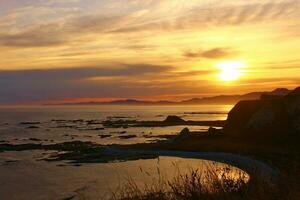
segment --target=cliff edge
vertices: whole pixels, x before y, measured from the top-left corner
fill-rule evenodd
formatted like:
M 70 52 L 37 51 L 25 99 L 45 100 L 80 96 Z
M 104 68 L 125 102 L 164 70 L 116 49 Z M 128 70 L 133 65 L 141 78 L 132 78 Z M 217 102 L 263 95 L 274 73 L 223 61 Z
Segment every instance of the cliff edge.
M 242 137 L 271 137 L 269 136 L 283 138 L 285 137 L 300 136 L 300 87 L 292 91 L 287 94 L 279 96 L 277 95 L 272 96 L 271 94 L 262 97 L 258 100 L 245 101 L 241 101 L 229 112 L 228 117 L 223 130 L 224 133 L 231 136 Z

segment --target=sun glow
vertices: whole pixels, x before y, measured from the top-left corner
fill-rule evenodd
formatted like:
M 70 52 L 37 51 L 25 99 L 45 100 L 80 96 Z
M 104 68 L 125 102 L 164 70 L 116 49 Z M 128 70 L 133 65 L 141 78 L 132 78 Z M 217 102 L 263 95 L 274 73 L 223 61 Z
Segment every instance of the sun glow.
M 219 77 L 222 81 L 234 81 L 240 78 L 242 74 L 242 70 L 246 65 L 245 63 L 238 61 L 224 61 L 226 62 L 221 62 L 217 64 L 217 66 L 220 70 Z

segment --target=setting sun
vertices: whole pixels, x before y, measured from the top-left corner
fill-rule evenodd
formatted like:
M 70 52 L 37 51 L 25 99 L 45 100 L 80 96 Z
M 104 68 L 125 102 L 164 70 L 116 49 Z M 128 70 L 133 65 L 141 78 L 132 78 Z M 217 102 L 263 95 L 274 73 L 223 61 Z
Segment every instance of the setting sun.
M 228 61 L 224 62 L 221 62 L 217 64 L 217 66 L 220 70 L 219 77 L 222 81 L 233 81 L 239 79 L 242 74 L 241 71 L 246 65 L 245 63 L 238 61 Z
M 300 199 L 300 36 L 300 0 L 69 0 L 0 0 L 0 184 L 0 200 L 39 199 L 96 199 L 133 200 L 137 199 L 166 200 L 203 199 L 278 199 L 283 200 Z

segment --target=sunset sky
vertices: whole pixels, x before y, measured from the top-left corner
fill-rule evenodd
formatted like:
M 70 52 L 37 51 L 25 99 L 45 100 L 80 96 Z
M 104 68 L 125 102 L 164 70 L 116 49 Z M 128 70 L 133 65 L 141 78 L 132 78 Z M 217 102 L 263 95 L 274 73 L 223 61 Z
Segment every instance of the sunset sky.
M 300 85 L 300 0 L 131 0 L 0 0 L 0 104 L 94 100 L 106 100 L 124 98 L 177 100 L 190 98 L 223 94 L 236 94 L 257 91 L 271 90 L 277 87 L 293 88 Z

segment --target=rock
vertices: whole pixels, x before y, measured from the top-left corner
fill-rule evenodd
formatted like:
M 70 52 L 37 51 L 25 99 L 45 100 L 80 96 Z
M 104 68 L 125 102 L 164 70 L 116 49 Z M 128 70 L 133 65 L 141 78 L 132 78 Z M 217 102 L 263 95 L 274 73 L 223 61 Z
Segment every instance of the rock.
M 20 125 L 36 125 L 41 124 L 41 122 L 21 122 Z
M 126 135 L 124 136 L 119 136 L 120 139 L 128 139 L 135 138 L 138 136 L 134 135 Z
M 278 138 L 289 138 L 295 136 L 300 136 L 300 88 L 298 88 L 284 96 L 280 95 L 273 98 L 269 97 L 267 98 L 261 98 L 260 100 L 244 101 L 239 102 L 229 113 L 223 130 L 225 134 L 233 136 L 246 137 L 262 137 L 270 138 L 270 136 Z
M 278 88 L 272 91 L 261 95 L 261 99 L 274 99 L 278 98 L 277 99 L 287 95 L 291 92 L 291 90 L 284 88 Z
M 42 141 L 42 140 L 35 138 L 29 138 L 30 141 L 36 141 L 39 142 L 37 141 Z
M 9 160 L 5 161 L 5 163 L 15 163 L 19 161 L 17 160 Z
M 186 121 L 177 116 L 169 116 L 162 122 L 167 123 L 183 123 Z
M 184 128 L 180 133 L 180 135 L 189 135 L 190 134 L 190 130 L 188 128 Z
M 106 135 L 99 135 L 99 137 L 103 138 L 101 139 L 111 137 L 113 135 L 108 134 Z
M 184 140 L 189 138 L 190 136 L 190 130 L 188 128 L 184 128 L 179 134 L 179 135 L 174 138 L 175 143 L 176 142 Z
M 245 129 L 251 116 L 262 106 L 263 102 L 259 100 L 251 100 L 247 101 L 241 101 L 235 105 L 233 109 L 229 112 L 228 117 L 225 124 L 224 129 L 223 129 L 225 133 L 227 133 L 231 135 L 237 135 Z
M 39 127 L 37 126 L 31 126 L 27 127 L 27 129 L 39 129 Z
M 94 120 L 90 120 L 86 121 L 87 123 L 87 125 L 96 125 L 103 124 L 101 122 Z
M 105 130 L 106 129 L 102 127 L 99 127 L 95 128 L 89 130 L 97 131 L 101 130 Z
M 292 91 L 286 88 L 278 88 L 268 93 L 269 95 L 278 96 L 285 96 L 292 92 Z
M 300 94 L 300 87 L 297 88 L 288 94 L 288 96 L 299 96 Z
M 221 130 L 213 127 L 211 127 L 208 129 L 208 133 L 212 135 L 220 134 L 221 132 Z
M 274 106 L 270 103 L 266 103 L 266 104 L 256 111 L 250 118 L 246 126 L 246 128 L 251 129 L 249 130 L 254 130 L 254 132 L 260 132 L 264 130 L 269 129 L 276 123 L 276 118 L 277 110 L 275 106 Z

